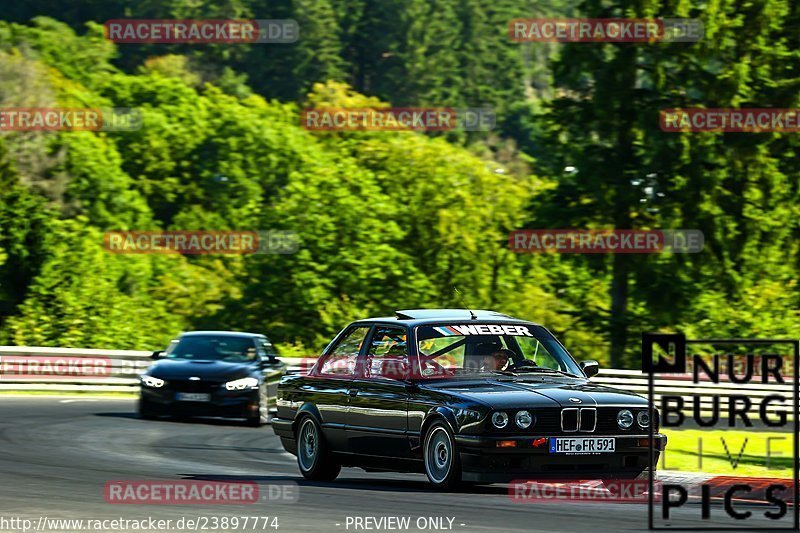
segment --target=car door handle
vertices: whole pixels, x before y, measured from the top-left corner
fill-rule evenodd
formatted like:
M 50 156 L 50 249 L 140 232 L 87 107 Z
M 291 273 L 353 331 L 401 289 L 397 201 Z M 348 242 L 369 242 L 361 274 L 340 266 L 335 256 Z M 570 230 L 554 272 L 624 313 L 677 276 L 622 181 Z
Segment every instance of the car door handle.
M 358 389 L 351 389 L 348 391 L 348 395 L 351 397 L 356 397 L 358 394 Z

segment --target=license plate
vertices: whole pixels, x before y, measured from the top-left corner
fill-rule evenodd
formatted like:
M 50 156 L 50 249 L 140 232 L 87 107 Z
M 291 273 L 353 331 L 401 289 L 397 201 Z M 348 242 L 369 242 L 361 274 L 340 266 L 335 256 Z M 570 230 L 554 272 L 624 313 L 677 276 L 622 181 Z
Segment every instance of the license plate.
M 204 393 L 176 393 L 176 399 L 179 401 L 209 402 L 211 398 L 210 399 L 210 394 Z
M 559 438 L 551 437 L 549 440 L 549 450 L 551 454 L 581 454 L 604 453 L 611 453 L 615 452 L 615 438 Z

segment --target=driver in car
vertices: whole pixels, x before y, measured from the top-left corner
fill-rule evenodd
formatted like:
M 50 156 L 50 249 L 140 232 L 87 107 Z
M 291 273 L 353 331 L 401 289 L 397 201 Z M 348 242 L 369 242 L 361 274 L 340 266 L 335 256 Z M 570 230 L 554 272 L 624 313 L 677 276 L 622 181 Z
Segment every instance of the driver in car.
M 490 370 L 505 370 L 513 356 L 513 351 L 506 349 L 498 349 L 488 356 L 484 357 L 483 365 L 483 369 Z

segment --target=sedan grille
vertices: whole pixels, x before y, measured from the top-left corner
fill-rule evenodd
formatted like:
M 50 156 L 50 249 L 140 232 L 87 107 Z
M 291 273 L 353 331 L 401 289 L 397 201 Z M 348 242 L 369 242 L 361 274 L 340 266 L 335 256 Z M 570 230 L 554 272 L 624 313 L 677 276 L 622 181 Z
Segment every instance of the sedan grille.
M 597 425 L 597 412 L 596 408 L 564 408 L 561 412 L 561 428 L 564 433 L 579 432 L 594 432 Z
M 617 423 L 617 415 L 620 410 L 626 407 L 617 407 L 601 406 L 597 407 L 572 407 L 558 408 L 550 407 L 542 408 L 530 407 L 526 408 L 533 416 L 535 421 L 530 429 L 522 430 L 514 424 L 515 415 L 517 410 L 505 410 L 509 417 L 509 424 L 501 431 L 505 433 L 528 434 L 535 433 L 539 435 L 558 436 L 562 435 L 566 436 L 590 433 L 605 435 L 647 434 L 648 430 L 640 427 L 635 421 L 633 428 L 626 430 L 620 429 Z M 644 407 L 628 407 L 636 415 L 639 411 L 644 410 Z M 487 418 L 487 424 L 491 431 L 498 431 L 491 423 Z M 658 431 L 657 416 L 655 430 Z
M 201 393 L 210 393 L 217 389 L 218 384 L 213 382 L 189 380 L 170 380 L 168 383 L 172 390 L 180 392 Z

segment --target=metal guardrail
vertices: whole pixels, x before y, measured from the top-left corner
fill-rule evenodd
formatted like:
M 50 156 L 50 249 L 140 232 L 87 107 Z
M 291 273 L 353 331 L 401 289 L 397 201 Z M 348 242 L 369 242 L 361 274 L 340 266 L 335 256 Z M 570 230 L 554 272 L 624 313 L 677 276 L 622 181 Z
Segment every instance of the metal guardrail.
M 752 403 L 753 407 L 751 411 L 757 410 L 766 397 L 777 394 L 785 397 L 788 403 L 783 405 L 771 401 L 765 409 L 771 415 L 783 411 L 787 412 L 788 419 L 793 420 L 793 383 L 777 384 L 762 385 L 755 382 L 744 384 L 728 382 L 695 384 L 689 378 L 679 379 L 672 377 L 654 379 L 654 399 L 657 407 L 661 406 L 661 400 L 664 395 L 683 397 L 685 414 L 691 412 L 696 398 L 704 415 L 712 411 L 714 394 L 720 396 L 719 406 L 722 418 L 727 418 L 730 395 L 746 396 Z M 593 383 L 630 391 L 646 397 L 648 393 L 648 377 L 640 371 L 611 369 L 602 369 L 598 375 L 591 379 Z M 752 416 L 757 416 L 754 411 Z
M 0 391 L 75 392 L 120 392 L 137 393 L 139 385 L 138 375 L 148 368 L 152 362 L 149 351 L 81 349 L 36 347 L 0 346 Z M 654 383 L 655 400 L 660 403 L 660 397 L 665 394 L 681 396 L 685 403 L 684 413 L 691 411 L 695 398 L 699 398 L 702 413 L 710 412 L 712 405 L 712 396 L 718 394 L 722 396 L 720 407 L 724 414 L 728 410 L 728 394 L 746 395 L 756 407 L 769 395 L 782 394 L 792 401 L 793 385 L 789 383 L 778 385 L 760 386 L 756 382 L 744 385 L 726 382 L 695 385 L 689 379 L 657 378 Z M 78 376 L 72 375 L 53 376 L 44 374 L 23 376 L 8 372 L 8 363 L 26 357 L 38 357 L 64 361 L 82 358 L 102 360 L 105 375 Z M 599 375 L 593 378 L 591 382 L 633 392 L 646 396 L 648 392 L 647 376 L 636 370 L 601 369 Z M 279 358 L 291 370 L 297 370 L 307 366 L 314 359 L 302 358 Z M 771 415 L 783 409 L 791 412 L 790 406 L 771 403 L 767 409 Z M 282 368 L 269 375 L 269 382 L 273 384 L 286 369 Z

